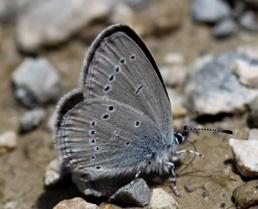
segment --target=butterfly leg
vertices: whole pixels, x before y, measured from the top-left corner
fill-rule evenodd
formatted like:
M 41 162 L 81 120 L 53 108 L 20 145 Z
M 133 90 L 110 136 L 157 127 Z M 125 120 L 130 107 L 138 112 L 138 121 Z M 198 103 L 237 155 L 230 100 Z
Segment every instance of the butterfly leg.
M 176 196 L 180 196 L 180 194 L 177 189 L 176 184 L 176 176 L 175 167 L 174 163 L 170 162 L 165 163 L 168 164 L 170 166 L 171 172 L 171 178 L 170 176 L 169 180 L 171 183 L 171 188 L 174 193 Z
M 204 155 L 198 152 L 191 150 L 179 150 L 181 151 L 177 151 L 176 154 L 176 155 L 180 155 L 186 153 L 188 153 L 199 157 L 204 158 Z
M 134 179 L 127 185 L 128 190 L 134 183 L 135 183 L 136 179 L 140 176 L 141 170 L 139 169 L 135 175 Z

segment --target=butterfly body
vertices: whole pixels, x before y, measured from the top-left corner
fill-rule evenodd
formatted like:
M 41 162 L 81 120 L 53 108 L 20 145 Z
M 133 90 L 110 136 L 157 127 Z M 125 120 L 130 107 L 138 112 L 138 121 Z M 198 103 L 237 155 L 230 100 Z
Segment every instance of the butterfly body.
M 175 135 L 172 126 L 172 115 L 170 102 L 159 71 L 153 58 L 144 44 L 134 31 L 127 26 L 121 25 L 113 25 L 102 32 L 93 43 L 83 64 L 79 88 L 65 95 L 60 101 L 57 107 L 55 136 L 60 157 L 72 170 L 82 176 L 85 183 L 97 181 L 100 179 L 111 178 L 114 183 L 117 176 L 131 176 L 135 178 L 142 174 L 155 173 L 160 176 L 165 175 L 170 175 L 175 183 L 175 168 L 172 157 L 178 154 L 178 145 L 186 135 Z M 95 190 L 92 194 L 96 194 Z

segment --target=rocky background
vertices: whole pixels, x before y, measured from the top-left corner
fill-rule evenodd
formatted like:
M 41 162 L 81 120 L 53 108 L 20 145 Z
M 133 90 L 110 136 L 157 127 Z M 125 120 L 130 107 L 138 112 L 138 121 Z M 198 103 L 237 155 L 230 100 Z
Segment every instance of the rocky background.
M 93 0 L 44 0 L 0 0 L 0 7 L 0 209 L 29 209 L 99 208 L 109 209 L 122 207 L 124 200 L 131 201 L 132 205 L 143 206 L 153 209 L 183 209 L 187 208 L 196 209 L 258 208 L 258 129 L 258 32 L 258 0 Z M 190 149 L 196 148 L 200 153 L 205 154 L 205 159 L 193 158 L 189 155 L 183 158 L 182 165 L 177 168 L 178 179 L 177 184 L 182 197 L 178 199 L 171 191 L 167 184 L 159 184 L 150 188 L 141 180 L 137 181 L 130 191 L 120 190 L 113 199 L 116 204 L 100 199 L 83 197 L 69 176 L 63 178 L 53 143 L 52 133 L 53 121 L 52 116 L 57 100 L 66 92 L 77 86 L 82 60 L 93 38 L 106 26 L 118 22 L 130 25 L 142 37 L 157 61 L 168 90 L 172 105 L 175 128 L 180 129 L 186 124 L 193 127 L 233 129 L 236 134 L 232 136 L 205 132 L 190 135 L 190 142 L 183 146 Z

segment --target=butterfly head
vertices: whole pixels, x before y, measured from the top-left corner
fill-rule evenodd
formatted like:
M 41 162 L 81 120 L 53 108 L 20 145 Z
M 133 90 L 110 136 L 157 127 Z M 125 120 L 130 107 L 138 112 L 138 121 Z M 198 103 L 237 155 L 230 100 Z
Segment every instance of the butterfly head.
M 187 139 L 189 135 L 189 131 L 187 127 L 188 126 L 184 126 L 183 130 L 180 132 L 175 132 L 174 135 L 174 141 L 176 145 L 183 144 Z
M 215 129 L 199 128 L 189 128 L 186 126 L 184 126 L 183 130 L 180 132 L 175 132 L 174 135 L 174 140 L 175 144 L 180 145 L 178 144 L 183 144 L 187 139 L 189 135 L 189 134 L 191 131 L 194 132 L 205 131 L 214 132 L 218 132 L 231 135 L 234 135 L 234 132 L 232 130 L 222 129 Z

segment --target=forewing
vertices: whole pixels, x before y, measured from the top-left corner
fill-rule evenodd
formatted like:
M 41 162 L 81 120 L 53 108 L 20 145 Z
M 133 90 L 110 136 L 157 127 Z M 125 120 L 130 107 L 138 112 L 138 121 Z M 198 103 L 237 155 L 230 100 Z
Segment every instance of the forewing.
M 121 174 L 126 174 L 135 173 L 138 168 L 148 160 L 153 153 L 158 154 L 162 145 L 161 134 L 155 123 L 147 116 L 143 112 L 139 111 L 134 108 L 116 101 L 105 98 L 89 99 L 78 104 L 65 115 L 59 128 L 57 139 L 57 146 L 63 158 L 67 159 L 70 165 L 81 174 L 89 174 L 94 179 L 100 178 L 100 176 L 117 176 Z
M 149 116 L 150 119 L 160 128 L 166 139 L 170 139 L 172 135 L 172 116 L 170 103 L 161 77 L 156 65 L 151 55 L 146 47 L 139 37 L 127 26 L 116 25 L 106 29 L 96 40 L 92 46 L 84 65 L 81 77 L 82 77 L 81 83 L 85 100 L 105 95 L 112 99 L 131 106 Z

